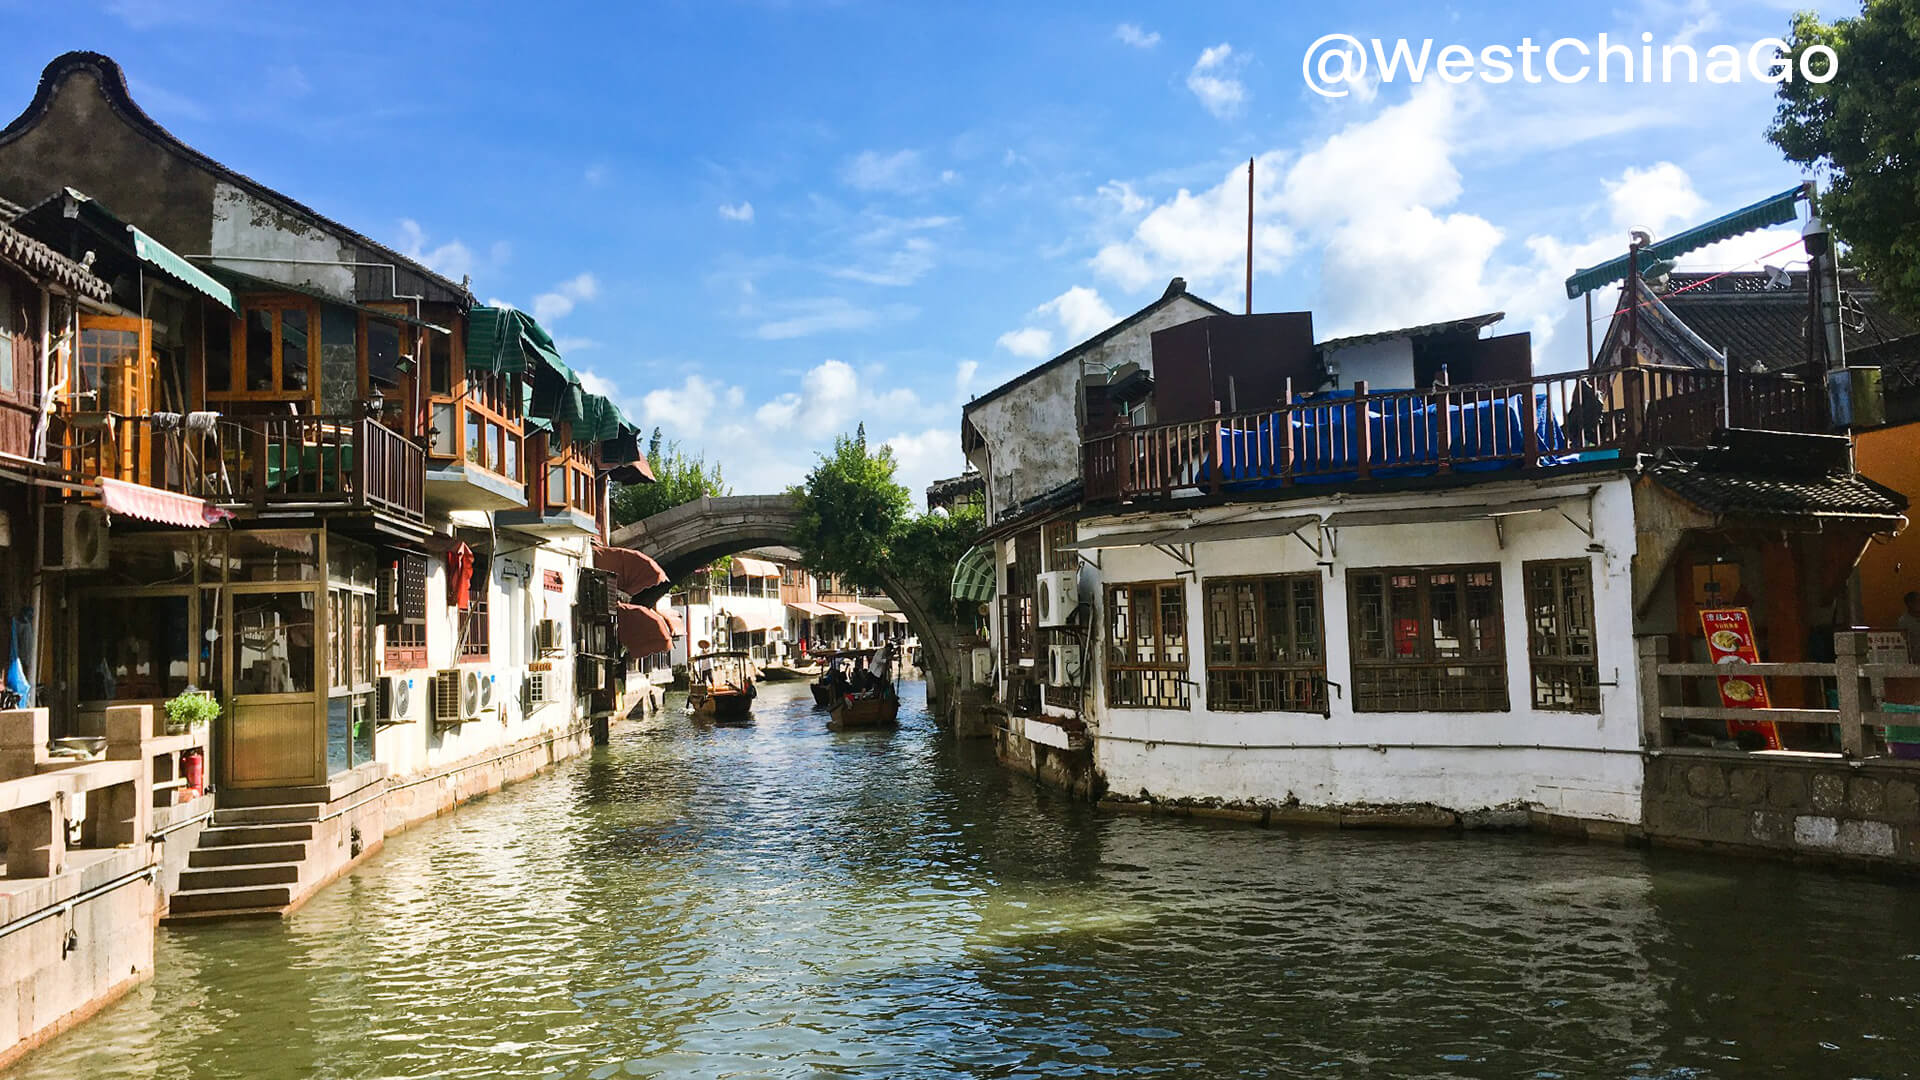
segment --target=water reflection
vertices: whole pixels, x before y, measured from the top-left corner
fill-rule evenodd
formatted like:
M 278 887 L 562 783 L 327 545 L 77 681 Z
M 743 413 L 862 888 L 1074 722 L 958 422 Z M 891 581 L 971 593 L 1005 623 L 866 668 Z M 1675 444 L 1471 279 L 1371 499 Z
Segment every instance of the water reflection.
M 617 731 L 614 746 L 402 836 L 287 922 L 166 931 L 155 982 L 23 1064 L 14 1077 L 864 1077 L 1240 1075 L 1604 1076 L 1909 1075 L 1920 1025 L 1920 891 L 1771 864 L 1685 859 L 1539 839 L 1281 831 L 1103 815 L 993 767 L 983 747 L 946 744 L 910 697 L 901 730 L 828 733 L 803 685 L 765 686 L 753 726 L 698 726 L 676 710 Z

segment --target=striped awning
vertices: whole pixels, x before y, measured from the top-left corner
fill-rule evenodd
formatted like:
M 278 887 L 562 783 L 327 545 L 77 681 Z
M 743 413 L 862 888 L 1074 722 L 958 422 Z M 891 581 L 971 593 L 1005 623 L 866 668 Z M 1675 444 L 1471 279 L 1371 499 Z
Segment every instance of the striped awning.
M 776 616 L 769 613 L 757 611 L 730 614 L 729 627 L 736 632 L 757 632 L 776 628 L 781 624 Z
M 879 609 L 857 602 L 835 602 L 827 605 L 837 613 L 851 618 L 856 617 L 871 617 L 876 618 L 884 614 Z
M 778 578 L 781 574 L 780 568 L 772 562 L 743 556 L 735 556 L 732 561 L 731 576 L 736 577 L 763 578 Z
M 971 549 L 963 555 L 956 565 L 951 586 L 951 595 L 956 601 L 984 603 L 991 601 L 996 594 L 996 569 L 992 545 L 982 545 Z
M 1705 246 L 1752 231 L 1791 221 L 1796 217 L 1798 200 L 1807 196 L 1809 185 L 1800 185 L 1644 247 L 1639 252 L 1640 269 L 1643 273 L 1658 263 L 1675 259 Z M 1566 280 L 1566 293 L 1569 300 L 1626 278 L 1629 270 L 1629 256 L 1623 255 L 1600 265 L 1578 271 Z
M 800 601 L 788 603 L 788 607 L 810 618 L 831 617 L 840 614 L 831 607 L 821 603 Z
M 202 499 L 139 484 L 103 477 L 99 481 L 103 506 L 111 513 L 120 514 L 150 522 L 186 528 L 208 528 L 215 522 L 234 517 L 231 512 L 214 506 Z

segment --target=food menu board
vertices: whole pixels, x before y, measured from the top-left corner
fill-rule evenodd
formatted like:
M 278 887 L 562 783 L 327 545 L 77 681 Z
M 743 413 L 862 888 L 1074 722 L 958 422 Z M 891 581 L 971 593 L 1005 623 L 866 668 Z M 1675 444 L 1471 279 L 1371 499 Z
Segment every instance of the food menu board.
M 1700 614 L 1710 661 L 1717 664 L 1737 662 L 1758 663 L 1759 659 L 1749 612 L 1743 608 L 1726 609 L 1701 609 Z M 1722 707 L 1736 709 L 1762 709 L 1771 707 L 1764 678 L 1748 675 L 1725 675 L 1717 678 Z M 1767 749 L 1781 749 L 1776 725 L 1769 721 L 1729 720 L 1729 731 L 1735 738 L 1745 731 L 1755 733 L 1763 739 Z

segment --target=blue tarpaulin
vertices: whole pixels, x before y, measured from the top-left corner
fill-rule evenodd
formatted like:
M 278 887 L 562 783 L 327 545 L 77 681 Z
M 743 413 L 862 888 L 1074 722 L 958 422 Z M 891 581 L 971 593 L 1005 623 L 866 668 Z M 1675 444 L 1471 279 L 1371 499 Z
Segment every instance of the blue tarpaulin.
M 1299 484 L 1354 481 L 1358 475 L 1358 404 L 1347 390 L 1301 398 L 1292 410 L 1271 413 L 1221 430 L 1222 485 L 1229 490 L 1253 490 L 1281 484 L 1281 447 L 1274 432 L 1285 429 L 1291 453 L 1290 475 Z M 1370 399 L 1366 406 L 1369 441 L 1369 474 L 1375 478 L 1433 475 L 1440 463 L 1442 406 L 1427 398 Z M 1453 471 L 1487 471 L 1518 468 L 1525 453 L 1525 411 L 1520 393 L 1503 397 L 1445 404 L 1443 413 L 1449 440 L 1447 458 Z M 1537 450 L 1544 464 L 1565 464 L 1584 459 L 1548 406 L 1545 395 L 1535 395 Z M 1202 464 L 1199 480 L 1211 480 L 1211 463 Z

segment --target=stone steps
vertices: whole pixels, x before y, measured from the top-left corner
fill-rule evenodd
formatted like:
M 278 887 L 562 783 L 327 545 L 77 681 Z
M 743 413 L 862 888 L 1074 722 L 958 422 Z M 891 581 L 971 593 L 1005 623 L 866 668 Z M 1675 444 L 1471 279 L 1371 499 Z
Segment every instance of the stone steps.
M 294 803 L 242 807 L 222 808 L 215 811 L 211 824 L 215 827 L 238 825 L 287 823 L 314 821 L 319 818 L 323 804 L 313 803 Z
M 303 841 L 282 843 L 242 844 L 197 848 L 188 854 L 188 867 L 194 869 L 302 861 L 306 853 L 306 845 Z
M 266 824 L 232 825 L 206 828 L 200 835 L 200 847 L 212 847 L 311 841 L 314 835 L 314 825 L 310 823 L 271 823 Z
M 285 908 L 292 903 L 295 888 L 294 884 L 180 890 L 169 897 L 169 914 L 197 914 L 232 911 L 236 909 Z
M 180 877 L 180 891 L 175 897 L 183 893 L 298 883 L 301 873 L 301 861 L 287 861 L 184 870 Z

